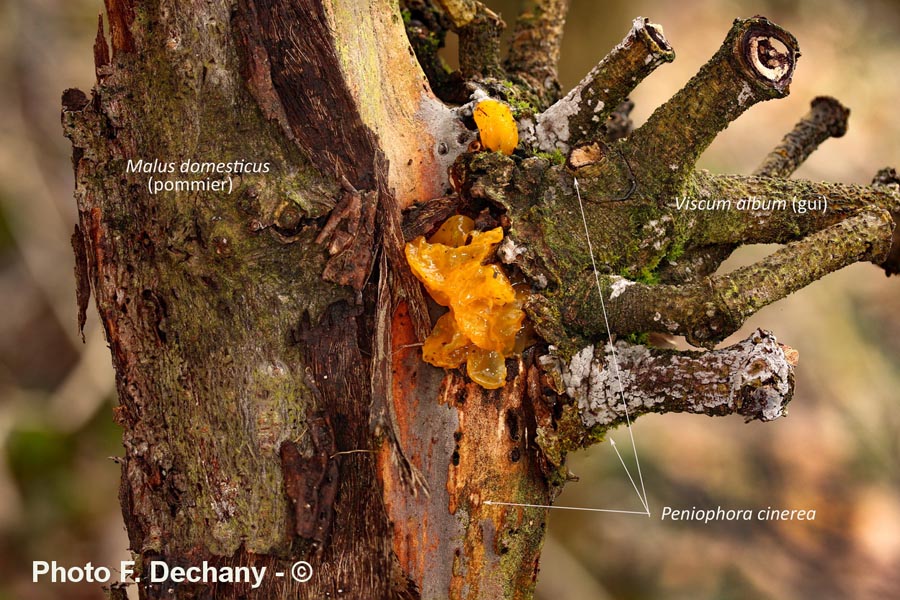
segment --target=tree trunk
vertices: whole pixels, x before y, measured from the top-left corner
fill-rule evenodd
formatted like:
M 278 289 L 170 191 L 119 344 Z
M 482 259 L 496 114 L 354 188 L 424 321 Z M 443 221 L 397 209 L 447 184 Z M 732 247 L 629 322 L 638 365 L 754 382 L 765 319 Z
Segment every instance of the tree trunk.
M 831 220 L 748 231 L 754 224 L 735 220 L 725 228 L 666 217 L 660 196 L 775 182 L 694 176 L 692 161 L 724 126 L 752 103 L 786 93 L 782 66 L 771 81 L 733 56 L 758 31 L 778 37 L 793 61 L 792 37 L 756 19 L 737 26 L 704 71 L 629 140 L 626 97 L 637 81 L 674 56 L 660 29 L 642 20 L 573 93 L 557 102 L 556 61 L 566 1 L 544 0 L 534 15 L 521 18 L 509 60 L 502 66 L 497 51 L 502 21 L 475 1 L 408 2 L 420 20 L 410 21 L 391 0 L 213 0 L 205 2 L 107 0 L 108 41 L 101 21 L 94 50 L 98 82 L 90 98 L 75 89 L 64 93 L 63 125 L 73 144 L 79 223 L 74 234 L 81 320 L 92 292 L 109 341 L 117 378 L 124 448 L 120 497 L 132 551 L 143 569 L 141 598 L 531 598 L 545 529 L 546 510 L 493 503 L 549 505 L 565 480 L 564 453 L 602 439 L 604 431 L 625 422 L 614 387 L 599 389 L 592 378 L 610 381 L 608 355 L 594 344 L 612 335 L 666 329 L 706 345 L 722 338 L 753 311 L 833 269 L 857 260 L 886 261 L 898 193 L 885 187 L 830 190 L 860 200 Z M 420 346 L 431 330 L 434 310 L 406 263 L 403 244 L 459 210 L 505 225 L 515 256 L 506 263 L 533 287 L 525 309 L 540 339 L 507 361 L 503 388 L 487 391 L 459 370 L 441 370 L 423 361 Z M 626 400 L 634 411 L 691 411 L 775 419 L 791 396 L 793 358 L 762 331 L 740 346 L 682 358 L 618 343 L 623 375 L 646 383 Z M 437 98 L 468 97 L 462 78 L 513 103 L 527 156 L 477 153 L 470 105 L 452 109 Z M 760 268 L 771 274 L 797 256 L 808 275 L 759 287 L 746 302 L 728 290 L 750 288 L 756 270 L 736 280 L 678 284 L 708 275 L 739 242 L 808 238 Z M 151 561 L 189 567 L 204 562 L 269 568 L 262 585 L 149 581 Z M 449 28 L 461 35 L 461 76 L 434 70 L 434 37 Z M 571 236 L 582 220 L 592 233 L 617 232 L 597 253 L 613 272 L 587 277 L 595 252 Z M 576 219 L 573 212 L 573 172 L 583 181 L 589 206 Z M 289 576 L 292 563 L 308 561 L 313 577 L 300 583 Z M 814 249 L 842 241 L 846 247 L 821 264 Z M 609 320 L 601 324 L 593 285 L 609 299 Z M 674 380 L 696 401 L 661 394 Z M 816 143 L 797 141 L 800 164 Z M 665 148 L 665 157 L 642 153 L 640 148 Z M 883 212 L 859 212 L 864 203 Z
M 192 3 L 108 1 L 111 54 L 101 27 L 95 47 L 98 82 L 91 99 L 72 89 L 65 94 L 64 126 L 73 143 L 80 221 L 73 240 L 78 254 L 82 311 L 91 287 L 105 327 L 116 367 L 125 453 L 120 494 L 132 551 L 141 562 L 247 564 L 285 568 L 298 558 L 310 562 L 315 576 L 307 583 L 269 577 L 253 597 L 446 597 L 452 588 L 469 597 L 511 585 L 526 593 L 532 587 L 542 523 L 520 528 L 521 515 L 463 515 L 494 478 L 513 488 L 526 487 L 529 500 L 546 500 L 547 491 L 527 458 L 513 462 L 508 456 L 521 442 L 514 435 L 500 444 L 479 445 L 478 436 L 492 434 L 499 417 L 520 410 L 526 370 L 504 394 L 484 394 L 454 377 L 441 385 L 442 373 L 408 352 L 395 355 L 389 369 L 406 368 L 417 389 L 404 388 L 404 379 L 378 380 L 380 352 L 373 335 L 379 311 L 409 312 L 423 301 L 416 286 L 405 301 L 399 294 L 409 274 L 394 275 L 392 289 L 384 288 L 394 266 L 373 268 L 375 238 L 398 233 L 399 206 L 445 193 L 448 162 L 427 135 L 448 111 L 434 98 L 408 46 L 397 6 L 384 2 L 216 2 Z M 229 194 L 189 191 L 151 193 L 147 182 L 222 179 L 223 174 L 180 174 L 184 161 L 269 163 L 269 173 L 231 173 Z M 334 231 L 355 240 L 333 256 L 316 239 L 331 209 L 362 200 L 362 222 L 338 225 Z M 179 597 L 245 597 L 248 586 L 166 584 L 139 586 L 143 598 L 164 597 L 173 588 Z M 394 410 L 386 401 L 404 402 L 414 393 L 421 412 L 403 412 L 395 430 L 373 439 L 369 423 Z M 387 339 L 413 341 L 420 316 L 388 323 Z M 176 174 L 128 172 L 138 160 L 175 164 Z M 448 484 L 449 475 L 461 461 L 491 471 Z M 437 478 L 428 488 L 406 476 L 413 469 Z M 470 411 L 477 426 L 459 439 L 460 424 Z M 373 386 L 382 395 L 373 406 Z

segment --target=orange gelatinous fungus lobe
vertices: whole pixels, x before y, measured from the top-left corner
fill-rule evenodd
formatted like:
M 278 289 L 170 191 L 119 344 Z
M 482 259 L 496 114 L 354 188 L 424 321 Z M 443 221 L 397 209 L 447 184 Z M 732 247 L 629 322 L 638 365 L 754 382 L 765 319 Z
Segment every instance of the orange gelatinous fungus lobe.
M 504 356 L 499 352 L 481 349 L 476 347 L 469 354 L 467 362 L 467 373 L 471 379 L 486 389 L 497 389 L 504 385 L 507 373 Z
M 492 151 L 499 151 L 507 155 L 511 155 L 518 144 L 519 139 L 517 125 L 507 104 L 493 99 L 485 99 L 478 103 L 473 112 L 473 116 L 479 131 L 480 140 L 483 146 Z
M 476 232 L 471 234 L 472 242 L 458 247 L 453 247 L 440 243 L 429 243 L 421 236 L 406 245 L 405 251 L 407 260 L 415 276 L 422 282 L 435 301 L 444 306 L 451 306 L 450 294 L 461 284 L 476 278 L 478 269 L 483 268 L 481 264 L 488 256 L 502 239 L 503 235 L 501 227 L 484 233 Z
M 466 244 L 470 235 L 474 229 L 474 221 L 469 217 L 462 215 L 454 215 L 446 220 L 434 234 L 428 239 L 429 243 L 434 244 L 440 243 L 450 247 L 459 247 Z
M 511 286 L 506 278 L 495 265 L 477 267 L 473 269 L 465 269 L 453 274 L 450 279 L 456 294 L 451 300 L 451 306 L 459 328 L 476 345 L 485 349 L 503 351 L 506 341 L 496 338 L 496 330 L 495 323 L 504 306 L 514 302 L 515 296 Z
M 472 232 L 471 237 L 471 242 L 457 248 L 450 249 L 447 253 L 447 265 L 454 269 L 471 268 L 478 267 L 493 251 L 496 246 L 503 238 L 503 230 L 499 227 L 485 232 Z
M 427 243 L 424 238 L 420 236 L 406 245 L 405 250 L 407 261 L 413 273 L 425 286 L 430 296 L 439 304 L 443 306 L 449 306 L 451 300 L 442 290 L 445 286 L 444 267 L 437 253 L 433 251 L 433 246 Z
M 431 334 L 425 341 L 423 347 L 423 359 L 433 365 L 446 368 L 456 368 L 466 361 L 470 346 L 470 341 L 457 327 L 452 313 L 448 312 L 439 318 Z
M 516 346 L 517 335 L 522 329 L 524 318 L 524 313 L 518 305 L 514 304 L 509 304 L 498 309 L 496 317 L 492 323 L 491 337 L 497 341 L 497 349 L 505 355 L 513 354 Z
M 467 217 L 457 216 L 449 218 L 427 242 L 422 236 L 406 245 L 406 256 L 413 272 L 436 302 L 451 309 L 438 320 L 423 347 L 423 360 L 438 367 L 455 368 L 465 361 L 470 377 L 485 388 L 492 389 L 502 386 L 506 375 L 505 358 L 514 353 L 524 320 L 523 304 L 528 295 L 522 285 L 517 291 L 498 266 L 483 264 L 503 237 L 502 227 L 483 232 L 473 231 L 474 223 Z

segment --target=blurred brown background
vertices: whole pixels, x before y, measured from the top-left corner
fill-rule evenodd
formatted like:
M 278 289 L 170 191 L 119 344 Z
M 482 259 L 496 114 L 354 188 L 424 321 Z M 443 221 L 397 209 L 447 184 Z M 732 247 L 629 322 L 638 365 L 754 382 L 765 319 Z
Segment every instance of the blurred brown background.
M 553 511 L 538 590 L 542 600 L 623 599 L 900 598 L 900 281 L 887 279 L 872 265 L 855 265 L 757 314 L 736 337 L 762 325 L 800 352 L 797 387 L 789 418 L 770 424 L 745 425 L 741 419 L 671 415 L 642 417 L 633 429 L 654 517 Z M 109 355 L 94 313 L 89 316 L 84 345 L 76 332 L 72 253 L 68 241 L 74 218 L 70 148 L 59 127 L 59 97 L 66 86 L 88 90 L 93 82 L 91 47 L 101 0 L 0 0 L 0 138 L 0 455 L 0 599 L 102 598 L 95 586 L 36 586 L 29 583 L 32 559 L 112 566 L 129 555 L 117 503 L 119 434 L 110 417 L 115 396 Z M 733 18 L 763 14 L 797 35 L 803 54 L 788 98 L 754 107 L 716 140 L 701 165 L 722 172 L 749 172 L 820 94 L 834 95 L 853 110 L 847 136 L 826 142 L 796 176 L 866 184 L 880 166 L 900 166 L 900 1 L 772 0 L 761 2 L 573 1 L 560 70 L 564 86 L 571 86 L 625 35 L 635 15 L 661 23 L 679 58 L 644 81 L 633 95 L 637 124 L 681 86 L 719 46 Z M 609 444 L 572 456 L 571 468 L 582 480 L 569 485 L 559 504 L 603 508 L 639 509 L 638 501 Z M 660 522 L 659 511 L 664 507 L 811 508 L 818 510 L 815 522 L 711 524 Z M 744 248 L 731 264 L 756 259 L 772 248 Z M 489 2 L 511 23 L 519 2 Z M 623 450 L 630 447 L 625 430 L 613 435 Z

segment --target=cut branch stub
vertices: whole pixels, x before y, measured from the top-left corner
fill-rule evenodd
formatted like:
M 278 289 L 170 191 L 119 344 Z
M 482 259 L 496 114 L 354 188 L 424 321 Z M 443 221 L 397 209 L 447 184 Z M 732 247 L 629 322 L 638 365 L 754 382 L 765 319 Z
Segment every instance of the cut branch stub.
M 756 17 L 744 22 L 746 26 L 739 42 L 734 48 L 738 60 L 755 72 L 757 76 L 754 80 L 765 87 L 769 87 L 787 93 L 787 88 L 791 80 L 799 52 L 796 39 L 789 33 L 762 17 Z
M 459 72 L 451 71 L 439 52 L 445 45 L 447 31 L 451 29 L 450 19 L 435 3 L 425 0 L 403 0 L 400 5 L 404 15 L 409 15 L 408 19 L 404 17 L 405 28 L 409 41 L 435 95 L 445 103 L 457 105 L 468 101 L 469 96 Z
M 503 71 L 500 59 L 500 37 L 505 27 L 504 21 L 495 13 L 478 0 L 439 0 L 439 3 L 449 17 L 453 28 L 459 34 L 459 53 L 460 71 L 463 79 L 469 81 L 503 77 Z
M 834 98 L 821 95 L 812 101 L 810 110 L 767 156 L 759 167 L 754 171 L 754 175 L 785 178 L 790 176 L 818 147 L 823 142 L 831 137 L 842 137 L 846 132 L 850 111 Z
M 584 79 L 563 98 L 536 117 L 536 122 L 523 121 L 520 126 L 520 134 L 524 141 L 531 143 L 542 151 L 550 152 L 557 150 L 567 153 L 573 147 L 582 142 L 604 139 L 604 126 L 609 115 L 617 109 L 636 85 L 662 64 L 674 60 L 674 51 L 664 36 L 662 27 L 638 16 L 634 21 L 632 29 L 621 43 L 614 48 Z
M 720 132 L 751 106 L 761 101 L 786 96 L 799 53 L 798 44 L 793 35 L 762 17 L 736 21 L 720 49 L 682 89 L 654 112 L 647 122 L 622 144 L 648 193 L 676 192 L 692 172 L 698 158 Z
M 523 11 L 517 20 L 515 30 L 510 44 L 509 55 L 505 64 L 508 75 L 523 81 L 538 95 L 545 107 L 558 99 L 560 90 L 557 67 L 559 60 L 563 31 L 570 0 L 535 0 L 533 11 Z
M 900 221 L 900 204 L 891 210 L 891 215 L 895 224 L 895 227 L 892 238 L 891 247 L 886 258 L 879 264 L 885 271 L 887 276 L 894 275 L 900 273 L 900 226 L 896 226 Z M 900 178 L 894 168 L 889 167 L 880 170 L 873 179 L 872 185 L 879 188 L 891 190 L 896 194 L 900 189 Z
M 467 25 L 476 18 L 479 12 L 486 10 L 481 2 L 477 0 L 438 0 L 438 3 L 449 18 L 455 29 L 458 29 Z
M 542 366 L 558 371 L 564 394 L 576 402 L 582 422 L 588 428 L 598 427 L 604 430 L 626 423 L 625 402 L 631 418 L 647 413 L 685 412 L 718 416 L 740 414 L 747 420 L 771 421 L 786 414 L 786 406 L 792 397 L 794 386 L 793 368 L 796 363 L 796 351 L 777 343 L 775 336 L 765 330 L 758 330 L 745 340 L 727 348 L 708 352 L 682 352 L 655 349 L 619 341 L 616 345 L 616 366 L 612 364 L 611 346 L 601 349 L 588 345 L 566 362 L 551 354 L 541 358 Z

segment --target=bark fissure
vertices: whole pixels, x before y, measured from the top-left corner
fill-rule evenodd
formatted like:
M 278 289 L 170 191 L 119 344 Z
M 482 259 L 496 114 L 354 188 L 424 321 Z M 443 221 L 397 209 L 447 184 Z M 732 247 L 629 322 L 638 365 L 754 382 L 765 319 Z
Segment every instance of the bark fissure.
M 324 4 L 313 0 L 291 3 L 268 0 L 246 0 L 242 12 L 250 23 L 251 30 L 239 39 L 263 45 L 270 70 L 271 82 L 292 132 L 311 161 L 322 171 L 338 179 L 345 177 L 357 189 L 373 189 L 375 181 L 374 175 L 377 143 L 372 133 L 362 122 L 359 112 L 345 81 L 335 75 L 340 69 L 340 62 L 334 39 L 330 32 Z M 245 51 L 251 54 L 255 51 L 252 46 Z

